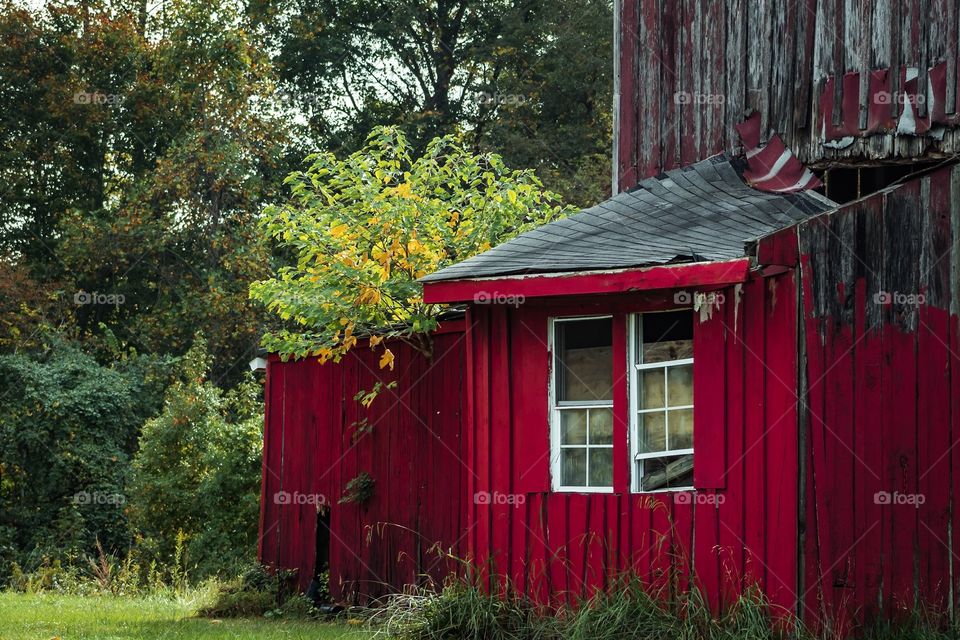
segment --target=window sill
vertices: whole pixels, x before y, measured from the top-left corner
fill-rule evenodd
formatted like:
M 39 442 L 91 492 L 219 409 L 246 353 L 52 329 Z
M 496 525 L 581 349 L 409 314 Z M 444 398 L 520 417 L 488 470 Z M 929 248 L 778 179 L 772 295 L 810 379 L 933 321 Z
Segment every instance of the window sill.
M 558 487 L 552 489 L 552 493 L 583 494 L 611 494 L 616 493 L 612 487 Z
M 697 492 L 697 489 L 693 487 L 678 487 L 676 488 L 666 488 L 646 491 L 635 489 L 631 489 L 630 493 L 634 495 L 654 495 L 664 493 L 689 492 Z

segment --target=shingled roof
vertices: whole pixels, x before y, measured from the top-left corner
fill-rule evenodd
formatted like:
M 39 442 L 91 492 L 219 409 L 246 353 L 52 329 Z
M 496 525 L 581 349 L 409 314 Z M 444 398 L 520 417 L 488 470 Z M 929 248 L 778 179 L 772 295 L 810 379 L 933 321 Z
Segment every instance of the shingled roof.
M 635 187 L 593 207 L 530 231 L 485 252 L 422 278 L 423 283 L 510 275 L 586 271 L 648 266 L 672 263 L 726 260 L 745 256 L 746 242 L 839 206 L 815 192 L 784 194 L 762 192 L 748 186 L 742 177 L 744 161 L 721 155 L 645 180 Z

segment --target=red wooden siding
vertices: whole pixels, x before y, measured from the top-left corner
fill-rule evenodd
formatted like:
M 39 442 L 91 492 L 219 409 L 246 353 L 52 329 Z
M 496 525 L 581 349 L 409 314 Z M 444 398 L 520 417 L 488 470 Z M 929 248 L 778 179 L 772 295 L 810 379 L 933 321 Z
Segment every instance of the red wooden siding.
M 793 271 L 768 278 L 754 277 L 744 284 L 718 289 L 725 302 L 695 319 L 696 438 L 695 473 L 711 487 L 692 492 L 630 494 L 628 481 L 629 463 L 625 437 L 615 445 L 614 494 L 585 494 L 550 492 L 548 385 L 550 362 L 547 319 L 551 316 L 614 313 L 615 327 L 624 328 L 623 313 L 673 307 L 673 291 L 535 301 L 520 305 L 471 305 L 469 310 L 471 387 L 474 400 L 469 427 L 470 458 L 476 472 L 471 492 L 502 497 L 500 501 L 467 501 L 472 555 L 496 574 L 506 574 L 514 587 L 543 601 L 568 601 L 609 585 L 612 576 L 632 568 L 656 589 L 685 589 L 692 582 L 704 588 L 714 605 L 732 600 L 748 583 L 760 585 L 776 603 L 792 610 L 796 602 L 798 549 L 796 385 L 796 297 Z M 615 385 L 615 434 L 626 436 L 626 376 Z M 626 375 L 626 354 L 616 359 Z M 617 340 L 616 349 L 625 349 L 625 342 Z
M 827 164 L 830 160 L 912 158 L 960 151 L 960 116 L 957 112 L 959 0 L 800 0 L 796 2 L 766 2 L 759 0 L 720 0 L 702 3 L 688 0 L 623 0 L 620 18 L 620 89 L 617 173 L 621 190 L 634 186 L 639 180 L 741 146 L 734 126 L 756 111 L 760 115 L 762 135 L 776 131 L 805 164 Z M 909 94 L 917 117 L 915 135 L 896 135 L 898 118 L 903 112 L 902 92 Z M 820 144 L 825 128 L 827 141 L 850 135 L 851 141 L 834 150 Z M 923 135 L 933 124 L 947 126 L 943 140 Z M 908 67 L 920 69 L 919 78 L 908 82 L 905 75 Z M 897 100 L 878 97 L 879 90 L 901 95 Z
M 803 224 L 793 232 L 800 249 L 809 411 L 804 413 L 808 447 L 806 481 L 805 602 L 810 619 L 815 615 L 842 630 L 876 615 L 897 616 L 920 600 L 941 610 L 956 601 L 957 589 L 949 580 L 960 573 L 955 547 L 952 497 L 960 483 L 960 458 L 954 445 L 960 430 L 957 396 L 960 377 L 957 317 L 958 274 L 956 248 L 960 235 L 960 168 L 952 167 L 880 193 Z
M 465 334 L 461 328 L 434 336 L 434 358 L 428 359 L 405 344 L 390 344 L 396 356 L 397 371 L 379 369 L 380 350 L 354 349 L 339 363 L 320 364 L 314 359 L 286 362 L 270 357 L 268 372 L 260 560 L 271 566 L 299 569 L 299 585 L 305 589 L 314 573 L 316 508 L 313 504 L 278 504 L 274 497 L 279 493 L 319 496 L 331 507 L 331 580 L 334 596 L 361 602 L 430 577 L 440 579 L 456 566 L 440 554 L 466 555 L 464 496 L 467 488 L 466 444 L 461 438 L 465 399 Z M 375 495 L 366 505 L 338 504 L 348 480 L 365 471 L 375 480 Z M 384 389 L 368 411 L 353 399 L 358 390 L 370 390 L 377 381 L 398 381 L 396 390 Z M 365 417 L 374 429 L 354 442 L 350 426 Z

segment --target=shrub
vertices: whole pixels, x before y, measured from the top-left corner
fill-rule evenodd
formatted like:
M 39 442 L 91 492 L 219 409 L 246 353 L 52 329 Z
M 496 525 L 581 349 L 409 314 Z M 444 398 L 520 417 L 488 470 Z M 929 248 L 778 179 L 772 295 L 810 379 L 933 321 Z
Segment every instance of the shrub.
M 129 487 L 131 520 L 140 537 L 136 543 L 144 560 L 154 561 L 160 566 L 173 566 L 187 575 L 176 575 L 177 580 L 232 576 L 255 556 L 258 519 L 262 440 L 262 417 L 255 384 L 249 380 L 232 393 L 225 394 L 206 379 L 210 360 L 201 337 L 183 360 L 184 378 L 168 388 L 162 414 L 144 424 L 133 466 L 133 476 Z
M 111 366 L 104 366 L 69 342 L 53 336 L 42 350 L 0 356 L 0 397 L 4 397 L 4 409 L 0 418 L 0 583 L 9 578 L 13 560 L 28 573 L 40 569 L 45 558 L 70 563 L 94 553 L 97 539 L 109 553 L 120 553 L 130 546 L 131 534 L 125 510 L 124 486 L 139 427 L 159 409 L 159 389 L 165 384 L 163 360 L 126 354 Z
M 219 618 L 266 615 L 271 612 L 283 611 L 284 604 L 288 613 L 308 611 L 302 602 L 293 602 L 287 605 L 287 600 L 306 600 L 299 596 L 292 598 L 287 597 L 291 592 L 290 584 L 295 576 L 294 571 L 278 571 L 272 574 L 264 567 L 257 565 L 248 570 L 241 576 L 224 583 L 215 583 L 213 601 L 199 610 L 198 615 L 206 617 Z

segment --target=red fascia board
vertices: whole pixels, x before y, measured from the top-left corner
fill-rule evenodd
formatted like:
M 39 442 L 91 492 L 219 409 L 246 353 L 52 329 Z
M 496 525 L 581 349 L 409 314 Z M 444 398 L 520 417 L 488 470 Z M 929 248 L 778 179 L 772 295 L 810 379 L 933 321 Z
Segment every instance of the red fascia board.
M 798 235 L 798 225 L 793 225 L 762 237 L 757 242 L 756 256 L 758 265 L 764 266 L 769 265 L 778 265 L 792 267 L 797 265 L 799 258 Z
M 742 283 L 747 280 L 750 266 L 749 257 L 721 262 L 691 263 L 609 271 L 511 276 L 495 278 L 430 282 L 424 284 L 424 302 L 431 304 L 462 302 L 479 302 L 496 303 L 499 298 L 522 296 L 526 298 L 621 293 L 627 292 Z

